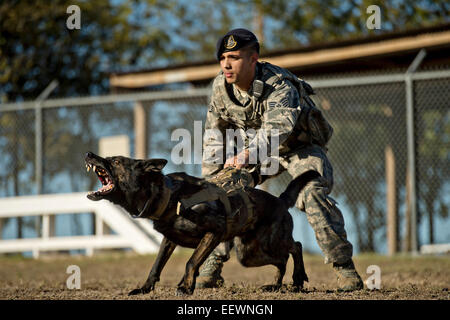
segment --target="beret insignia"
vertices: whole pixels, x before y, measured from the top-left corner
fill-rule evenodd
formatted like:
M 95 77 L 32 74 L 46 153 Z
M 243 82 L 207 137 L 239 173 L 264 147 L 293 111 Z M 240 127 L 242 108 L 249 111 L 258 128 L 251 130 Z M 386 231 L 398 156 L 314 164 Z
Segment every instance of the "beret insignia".
M 234 29 L 230 31 L 218 40 L 216 44 L 216 54 L 217 60 L 220 60 L 222 53 L 230 51 L 235 51 L 254 43 L 256 51 L 259 53 L 259 44 L 257 39 L 255 35 L 250 31 L 242 28 L 237 28 L 239 29 Z
M 228 39 L 225 46 L 226 49 L 230 49 L 234 48 L 237 44 L 237 43 L 234 38 L 233 35 L 230 35 L 228 38 Z

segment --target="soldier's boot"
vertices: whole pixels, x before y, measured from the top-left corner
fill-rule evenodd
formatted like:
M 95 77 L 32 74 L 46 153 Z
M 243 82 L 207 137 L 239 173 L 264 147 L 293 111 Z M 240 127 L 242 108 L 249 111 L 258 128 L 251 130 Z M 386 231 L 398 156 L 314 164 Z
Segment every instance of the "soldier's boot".
M 356 270 L 354 264 L 351 259 L 349 262 L 342 264 L 333 263 L 333 268 L 336 274 L 338 283 L 338 291 L 350 292 L 351 291 L 360 290 L 364 288 L 363 282 Z
M 196 288 L 218 288 L 224 286 L 224 280 L 222 276 L 221 277 L 221 273 L 223 266 L 223 262 L 222 258 L 218 256 L 213 252 L 209 255 L 207 259 L 204 263 L 203 267 L 199 275 L 196 280 Z

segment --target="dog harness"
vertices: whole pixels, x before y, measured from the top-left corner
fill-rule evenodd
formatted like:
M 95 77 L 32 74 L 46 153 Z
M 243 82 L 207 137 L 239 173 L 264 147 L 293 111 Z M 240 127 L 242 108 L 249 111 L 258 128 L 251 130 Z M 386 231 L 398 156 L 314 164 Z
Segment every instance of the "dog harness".
M 223 204 L 226 214 L 227 235 L 231 230 L 235 215 L 241 212 L 240 208 L 233 211 L 229 198 L 232 196 L 239 195 L 246 207 L 247 216 L 245 218 L 246 224 L 250 221 L 252 221 L 254 205 L 249 198 L 244 189 L 247 186 L 251 186 L 253 179 L 243 170 L 239 170 L 233 167 L 229 167 L 224 169 L 212 178 L 208 179 L 208 183 L 205 188 L 187 198 L 179 200 L 177 207 L 177 214 L 180 214 L 181 207 L 186 209 L 200 203 L 219 200 Z
M 196 204 L 213 201 L 220 201 L 224 207 L 226 215 L 226 234 L 228 235 L 231 231 L 235 216 L 238 214 L 244 215 L 239 219 L 244 221 L 244 228 L 253 221 L 253 210 L 254 206 L 244 189 L 247 186 L 251 186 L 254 180 L 244 171 L 229 167 L 221 171 L 212 178 L 208 180 L 209 183 L 205 184 L 205 188 L 190 196 L 188 198 L 180 199 L 177 205 L 177 214 L 179 215 L 182 208 L 187 209 L 192 207 Z M 159 220 L 165 211 L 169 202 L 171 193 L 172 183 L 169 177 L 164 176 L 164 181 L 162 193 L 154 193 L 146 202 L 143 208 L 135 218 L 149 218 L 153 220 Z M 229 198 L 236 195 L 241 198 L 247 209 L 245 214 L 240 207 L 233 210 Z M 160 197 L 161 200 L 156 208 L 150 208 L 150 205 L 156 197 Z
M 164 182 L 161 200 L 159 203 L 158 207 L 154 208 L 156 209 L 148 215 L 146 215 L 147 210 L 149 210 L 149 206 L 150 204 L 154 199 L 156 195 L 152 195 L 146 202 L 143 208 L 140 212 L 138 216 L 135 217 L 138 218 L 149 218 L 153 220 L 159 220 L 159 219 L 164 212 L 169 202 L 170 198 L 171 191 L 170 191 L 172 184 L 171 179 L 166 176 L 164 176 Z

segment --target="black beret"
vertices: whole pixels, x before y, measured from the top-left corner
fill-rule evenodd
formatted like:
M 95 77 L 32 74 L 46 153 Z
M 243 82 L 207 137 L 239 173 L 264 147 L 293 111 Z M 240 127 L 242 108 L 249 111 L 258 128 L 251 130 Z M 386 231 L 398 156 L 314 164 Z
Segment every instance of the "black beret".
M 254 34 L 250 31 L 242 28 L 237 28 L 239 29 L 234 29 L 230 31 L 225 35 L 219 39 L 216 45 L 216 56 L 219 61 L 221 55 L 225 52 L 231 51 L 235 51 L 247 46 L 253 43 L 257 43 L 257 50 L 259 54 L 259 45 L 258 40 Z

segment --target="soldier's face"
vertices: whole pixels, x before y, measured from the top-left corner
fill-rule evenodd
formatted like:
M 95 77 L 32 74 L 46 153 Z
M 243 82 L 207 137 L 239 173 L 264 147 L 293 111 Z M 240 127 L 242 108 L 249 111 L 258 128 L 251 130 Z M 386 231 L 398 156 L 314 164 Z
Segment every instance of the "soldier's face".
M 220 58 L 220 64 L 221 68 L 224 73 L 225 77 L 227 83 L 234 83 L 242 89 L 248 90 L 254 78 L 255 68 L 258 57 L 256 53 L 252 54 L 239 50 L 235 50 L 237 51 L 232 51 L 223 53 Z

